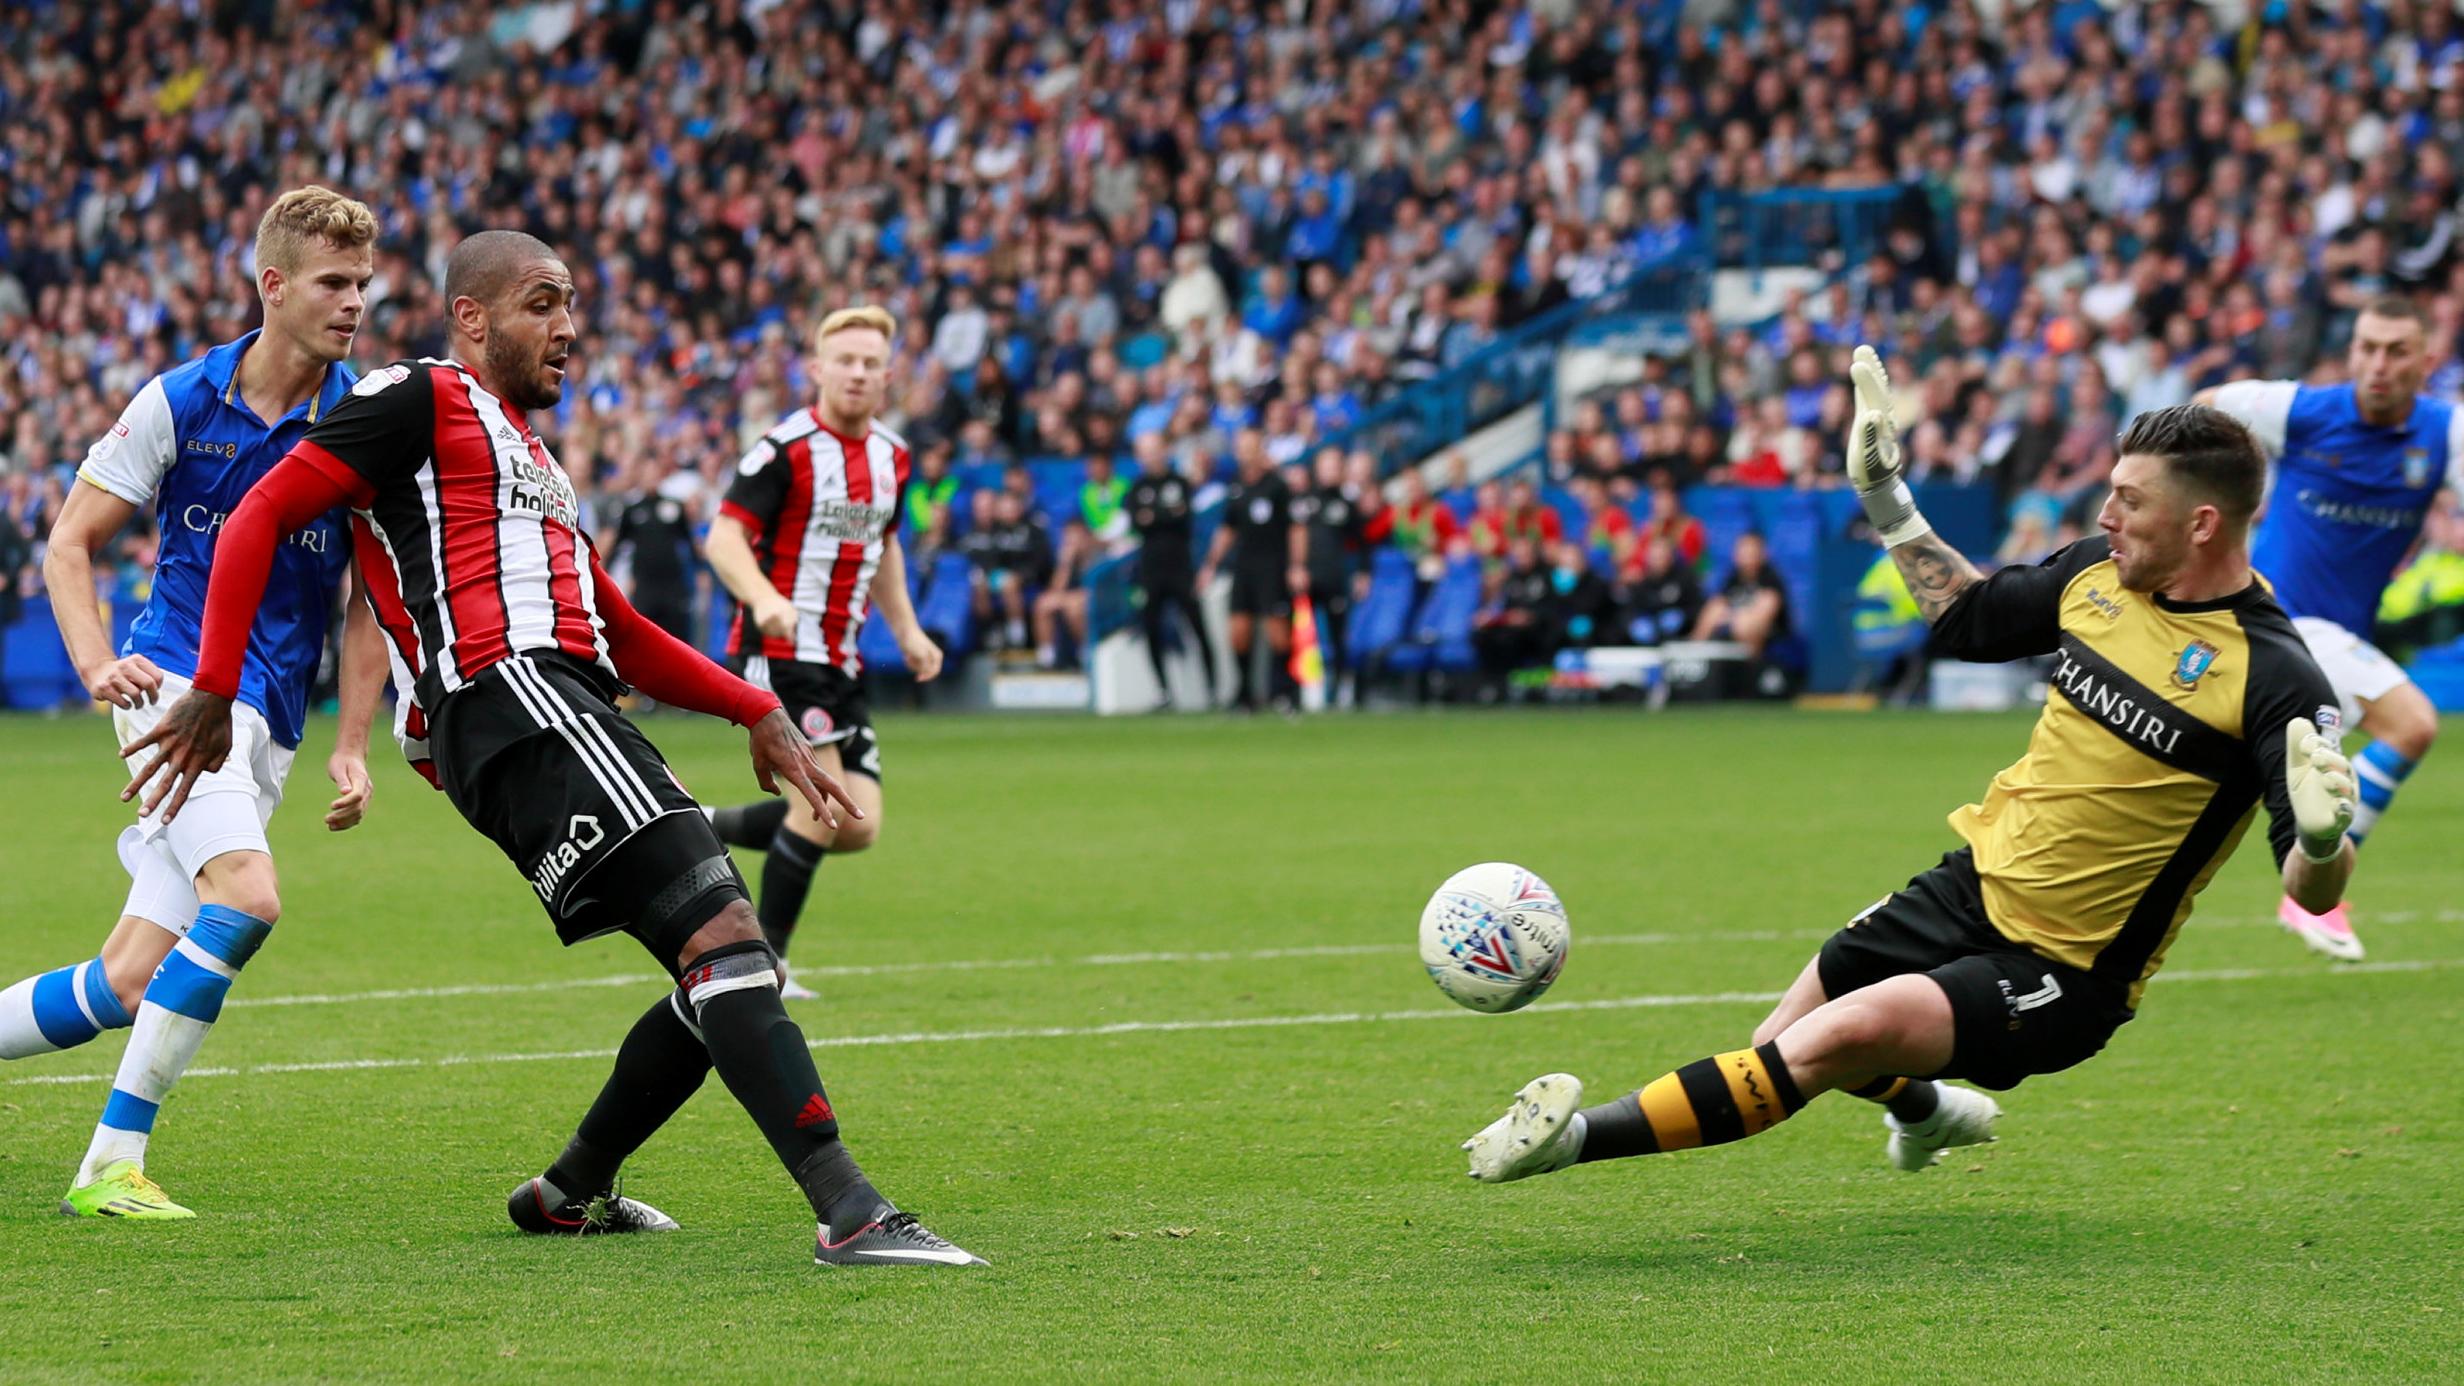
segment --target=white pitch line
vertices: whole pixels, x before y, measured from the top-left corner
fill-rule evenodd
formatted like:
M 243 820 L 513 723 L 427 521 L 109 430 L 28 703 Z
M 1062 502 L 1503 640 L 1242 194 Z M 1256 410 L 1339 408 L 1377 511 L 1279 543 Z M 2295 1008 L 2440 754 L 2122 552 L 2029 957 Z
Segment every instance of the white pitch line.
M 862 977 L 900 974 L 1116 966 L 1207 964 L 1408 954 L 1410 944 L 1379 943 L 1288 947 L 1247 950 L 1187 950 L 992 959 L 957 959 L 859 965 L 796 966 L 798 977 Z M 383 1001 L 528 994 L 645 985 L 663 980 L 654 974 L 629 973 L 528 983 L 470 984 L 348 992 L 233 996 L 225 1008 L 348 1004 Z M 1834 927 L 1704 932 L 1652 932 L 1577 936 L 1580 947 L 1648 946 L 1710 942 L 1818 941 L 1837 931 Z M 2446 909 L 2435 911 L 2393 911 L 2369 916 L 2371 926 L 2464 922 L 2464 910 Z M 2276 927 L 2275 919 L 2214 920 L 2196 925 L 2201 929 Z
M 1168 1021 L 1129 1021 L 1089 1026 L 1009 1027 L 967 1030 L 898 1032 L 821 1037 L 807 1041 L 810 1049 L 898 1046 L 1229 1031 L 1474 1018 L 1481 1014 L 1458 1007 L 1435 1007 L 1373 1012 L 1346 1012 Z M 310 1061 L 190 1069 L 187 1078 L 430 1068 L 611 1058 L 614 1048 L 592 1049 L 411 1058 Z M 2159 974 L 2158 982 L 2212 982 L 2423 972 L 2464 966 L 2464 957 L 2358 963 L 2334 968 L 2192 970 Z M 1529 1013 L 1571 1013 L 1732 1004 L 1768 1004 L 1780 998 L 1781 992 L 1760 990 L 1635 996 L 1579 1001 L 1541 1002 L 1528 1008 Z M 111 1074 L 38 1075 L 5 1080 L 0 1086 L 79 1084 L 109 1081 Z

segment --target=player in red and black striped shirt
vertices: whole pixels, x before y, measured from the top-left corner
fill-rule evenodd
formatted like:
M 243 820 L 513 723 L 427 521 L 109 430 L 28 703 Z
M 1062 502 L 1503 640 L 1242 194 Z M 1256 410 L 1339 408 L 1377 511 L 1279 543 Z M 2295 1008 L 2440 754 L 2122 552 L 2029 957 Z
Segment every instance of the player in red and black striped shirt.
M 190 784 L 226 756 L 242 647 L 278 542 L 337 504 L 353 507 L 369 597 L 391 641 L 408 751 L 432 757 L 431 776 L 459 810 L 523 871 L 565 943 L 620 930 L 643 942 L 680 983 L 639 1019 L 618 1053 L 614 1072 L 563 1155 L 508 1200 L 514 1222 L 530 1232 L 664 1230 L 676 1224 L 647 1205 L 612 1194 L 617 1169 L 716 1069 L 802 1187 L 819 1220 L 816 1259 L 832 1263 L 967 1263 L 975 1261 L 881 1199 L 849 1156 L 803 1038 L 780 1004 L 781 969 L 722 844 L 652 745 L 613 705 L 626 679 L 659 701 L 728 718 L 751 729 L 751 757 L 764 790 L 789 781 L 818 820 L 835 819 L 827 799 L 856 806 L 814 758 L 775 697 L 732 676 L 631 609 L 580 531 L 573 487 L 525 416 L 559 403 L 574 329 L 572 276 L 543 242 L 499 230 L 465 239 L 447 263 L 452 359 L 398 363 L 369 376 L 252 489 L 223 529 L 209 587 L 195 690 L 128 750 L 161 749 L 128 792 L 169 771 L 147 800 L 174 816 Z
M 870 607 L 877 604 L 915 678 L 927 682 L 939 673 L 943 654 L 918 623 L 907 586 L 900 531 L 911 458 L 904 440 L 872 418 L 883 399 L 896 321 L 878 306 L 832 312 L 818 327 L 810 364 L 819 399 L 769 430 L 740 461 L 706 545 L 712 567 L 741 604 L 730 641 L 752 683 L 776 692 L 826 770 L 843 778 L 863 815 L 831 825 L 780 798 L 714 811 L 711 819 L 723 841 L 766 850 L 757 914 L 771 944 L 783 957 L 824 854 L 860 851 L 875 842 L 882 813 L 881 758 L 861 677 L 858 638 Z M 790 999 L 811 998 L 791 977 L 783 993 Z

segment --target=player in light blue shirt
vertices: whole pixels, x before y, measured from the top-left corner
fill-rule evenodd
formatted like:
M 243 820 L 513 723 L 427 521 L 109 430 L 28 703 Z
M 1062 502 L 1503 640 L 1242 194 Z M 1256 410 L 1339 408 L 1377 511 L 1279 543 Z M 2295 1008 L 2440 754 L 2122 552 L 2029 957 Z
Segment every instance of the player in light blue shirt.
M 2464 409 L 2419 393 L 2432 365 L 2426 315 L 2410 298 L 2390 295 L 2373 301 L 2358 315 L 2347 357 L 2348 382 L 2320 387 L 2289 381 L 2241 381 L 2219 386 L 2196 397 L 2239 418 L 2274 460 L 2267 508 L 2253 538 L 2253 558 L 2338 692 L 2342 725 L 2359 725 L 2373 741 L 2352 759 L 2361 800 L 2349 836 L 2362 843 L 2436 737 L 2435 707 L 2398 665 L 2368 642 L 2383 590 L 2412 549 L 2442 486 L 2464 487 Z M 2343 905 L 2326 915 L 2310 915 L 2288 897 L 2280 907 L 2280 920 L 2314 949 L 2340 959 L 2359 960 L 2364 952 Z
M 44 574 L 64 643 L 91 696 L 111 706 L 121 747 L 141 739 L 194 675 L 210 566 L 221 526 L 243 496 L 354 383 L 346 358 L 364 310 L 378 224 L 365 205 L 314 186 L 284 194 L 264 214 L 254 248 L 265 326 L 150 381 L 87 455 L 51 536 Z M 269 934 L 280 907 L 265 825 L 282 795 L 351 550 L 349 517 L 337 510 L 286 544 L 249 633 L 231 751 L 223 766 L 200 780 L 175 819 L 149 813 L 121 834 L 117 853 L 133 879 L 121 917 L 97 957 L 24 979 L 0 992 L 0 1059 L 72 1048 L 106 1029 L 134 1025 L 109 1101 L 62 1211 L 85 1216 L 162 1219 L 192 1216 L 143 1174 L 146 1146 L 159 1107 L 214 1023 L 233 978 Z M 341 664 L 342 724 L 328 770 L 340 790 L 325 820 L 336 831 L 357 824 L 367 803 L 366 737 L 388 664 L 382 636 L 364 603 L 353 603 Z M 161 536 L 151 597 L 115 656 L 96 597 L 92 560 L 141 507 L 152 509 Z

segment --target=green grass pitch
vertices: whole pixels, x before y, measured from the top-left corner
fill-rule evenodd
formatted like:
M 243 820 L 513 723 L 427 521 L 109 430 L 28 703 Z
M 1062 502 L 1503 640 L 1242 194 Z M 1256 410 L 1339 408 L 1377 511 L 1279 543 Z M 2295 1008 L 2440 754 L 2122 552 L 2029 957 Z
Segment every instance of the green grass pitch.
M 84 1224 L 54 1214 L 107 1087 L 120 1042 L 0 1067 L 0 1380 L 1036 1378 L 1040 1379 L 2449 1380 L 2464 1355 L 2464 1107 L 2455 1082 L 2464 976 L 2464 766 L 2433 758 L 2365 855 L 2354 893 L 2371 964 L 2331 969 L 2272 926 L 2274 893 L 2256 834 L 2208 894 L 2136 1021 L 2095 1061 L 2007 1096 L 2002 1141 L 1914 1177 L 1887 1168 L 1876 1111 L 1836 1095 L 1743 1146 L 1593 1167 L 1502 1189 L 1470 1184 L 1455 1147 L 1532 1074 L 1563 1067 L 1607 1096 L 1743 1038 L 1826 932 L 1951 844 L 1942 816 L 2021 749 L 2023 719 L 1706 710 L 1257 720 L 886 719 L 890 804 L 880 848 L 826 865 L 794 957 L 825 999 L 797 1007 L 856 1153 L 888 1193 L 994 1264 L 974 1273 L 819 1270 L 802 1201 L 715 1080 L 630 1166 L 627 1186 L 683 1221 L 675 1236 L 550 1242 L 513 1233 L 500 1200 L 555 1153 L 607 1070 L 604 1055 L 662 984 L 627 940 L 558 949 L 523 880 L 388 752 L 370 824 L 340 838 L 321 832 L 327 725 L 316 726 L 274 831 L 287 912 L 157 1132 L 150 1169 L 202 1217 L 180 1225 Z M 110 846 L 125 817 L 104 723 L 0 718 L 0 982 L 92 954 L 125 889 Z M 1411 950 L 1419 904 L 1452 869 L 1490 857 L 1524 862 L 1560 889 L 1575 927 L 1569 968 L 1543 1006 L 1504 1018 L 1455 1011 L 1425 980 Z M 705 800 L 749 797 L 741 735 L 712 722 L 661 718 L 650 731 Z

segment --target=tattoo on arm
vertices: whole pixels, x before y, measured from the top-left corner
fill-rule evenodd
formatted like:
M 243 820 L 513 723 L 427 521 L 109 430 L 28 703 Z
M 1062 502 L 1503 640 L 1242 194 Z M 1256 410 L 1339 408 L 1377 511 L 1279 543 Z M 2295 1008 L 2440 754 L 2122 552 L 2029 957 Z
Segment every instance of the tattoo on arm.
M 1936 622 L 1962 590 L 1981 579 L 1981 575 L 1965 557 L 1934 533 L 1929 533 L 1890 549 L 1891 556 L 1907 583 L 1912 596 L 1929 624 Z

